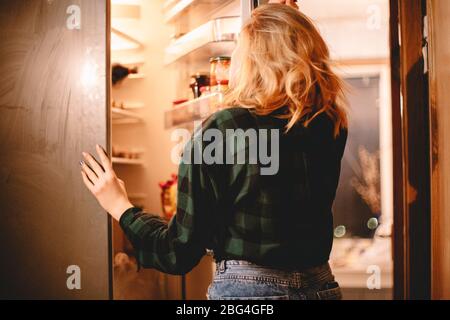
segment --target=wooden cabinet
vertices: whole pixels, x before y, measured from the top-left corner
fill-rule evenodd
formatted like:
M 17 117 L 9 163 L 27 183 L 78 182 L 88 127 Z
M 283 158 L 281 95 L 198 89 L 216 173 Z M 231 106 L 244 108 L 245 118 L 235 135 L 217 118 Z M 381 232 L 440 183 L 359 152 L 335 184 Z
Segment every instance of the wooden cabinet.
M 431 130 L 431 151 L 432 159 L 431 172 L 432 244 L 432 297 L 436 299 L 450 299 L 450 176 L 450 129 L 449 125 L 450 119 L 450 95 L 449 91 L 450 71 L 450 44 L 449 40 L 450 20 L 450 2 L 446 0 L 428 0 L 428 28 L 430 83 Z

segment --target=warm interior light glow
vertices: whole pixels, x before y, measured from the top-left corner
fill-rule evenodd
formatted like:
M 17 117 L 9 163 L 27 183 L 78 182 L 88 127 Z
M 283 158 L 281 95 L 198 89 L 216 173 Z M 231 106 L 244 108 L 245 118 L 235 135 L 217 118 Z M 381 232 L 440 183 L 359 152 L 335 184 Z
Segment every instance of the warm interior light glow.
M 126 50 L 131 50 L 138 49 L 139 47 L 140 46 L 136 43 L 128 40 L 120 36 L 113 32 L 111 34 L 111 49 L 115 51 Z
M 97 64 L 95 62 L 91 61 L 86 61 L 83 66 L 81 72 L 81 77 L 80 79 L 81 83 L 84 88 L 91 89 L 96 86 L 97 82 L 98 73 L 99 69 Z

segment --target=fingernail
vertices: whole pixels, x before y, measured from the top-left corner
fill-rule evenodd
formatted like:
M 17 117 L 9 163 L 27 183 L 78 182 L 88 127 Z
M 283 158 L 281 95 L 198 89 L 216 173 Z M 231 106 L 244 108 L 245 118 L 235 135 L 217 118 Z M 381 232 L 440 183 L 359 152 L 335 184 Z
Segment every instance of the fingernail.
M 82 161 L 79 161 L 80 166 L 83 166 L 84 162 L 85 161 L 80 160 Z
M 87 153 L 83 152 L 82 153 L 82 154 L 85 158 L 87 155 Z

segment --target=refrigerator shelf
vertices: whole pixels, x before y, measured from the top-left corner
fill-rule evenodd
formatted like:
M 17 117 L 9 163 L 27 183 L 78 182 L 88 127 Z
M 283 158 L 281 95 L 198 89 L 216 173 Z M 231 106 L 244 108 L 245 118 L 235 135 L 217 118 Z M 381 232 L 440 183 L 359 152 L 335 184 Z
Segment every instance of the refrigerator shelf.
M 213 13 L 219 10 L 230 3 L 235 0 L 168 0 L 163 4 L 164 16 L 164 23 L 174 23 L 179 18 L 188 14 L 193 11 L 200 16 L 209 16 Z
M 128 111 L 126 110 L 142 109 L 146 107 L 144 103 L 142 102 L 122 102 L 123 105 L 119 107 L 113 105 L 113 108 L 117 108 L 118 109 Z
M 127 54 L 129 55 L 118 57 L 114 57 L 112 60 L 111 64 L 113 65 L 118 64 L 126 66 L 140 66 L 145 64 L 146 59 L 144 55 L 142 54 L 131 55 Z
M 112 158 L 112 162 L 113 164 L 126 165 L 136 165 L 140 166 L 144 165 L 144 163 L 142 159 L 131 159 L 118 157 L 114 157 Z
M 111 11 L 111 18 L 114 19 L 140 19 L 141 13 L 141 5 L 137 3 L 116 3 L 112 2 Z
M 121 51 L 141 49 L 145 48 L 145 45 L 138 39 L 137 39 L 133 36 L 113 27 L 112 29 L 111 27 L 111 50 L 117 52 L 117 51 Z
M 143 79 L 147 76 L 146 75 L 141 73 L 136 73 L 138 74 L 129 74 L 127 78 L 130 79 Z
M 125 119 L 121 119 L 113 120 L 112 123 L 114 125 L 120 125 L 135 124 L 139 124 L 144 122 L 134 119 L 129 118 L 127 119 L 123 118 Z
M 191 58 L 190 62 L 205 60 L 206 63 L 210 57 L 220 55 L 230 55 L 235 47 L 235 43 L 241 27 L 241 19 L 237 16 L 219 18 L 212 20 L 204 24 L 175 40 L 166 48 L 164 62 L 167 65 L 183 58 L 184 59 Z
M 179 1 L 180 0 L 165 0 L 163 4 L 163 9 L 164 11 L 167 10 L 172 7 L 175 3 Z
M 124 109 L 115 107 L 112 107 L 111 110 L 112 116 L 112 120 L 113 124 L 126 124 L 139 123 L 144 122 L 144 121 L 143 117 L 139 115 L 134 112 Z
M 219 93 L 211 93 L 213 94 L 206 95 L 196 99 L 191 100 L 174 107 L 170 110 L 166 111 L 164 115 L 165 121 L 165 128 L 168 129 L 185 125 L 185 124 L 192 123 L 195 121 L 200 121 L 210 115 L 214 112 L 218 110 L 218 107 L 223 98 L 223 94 Z

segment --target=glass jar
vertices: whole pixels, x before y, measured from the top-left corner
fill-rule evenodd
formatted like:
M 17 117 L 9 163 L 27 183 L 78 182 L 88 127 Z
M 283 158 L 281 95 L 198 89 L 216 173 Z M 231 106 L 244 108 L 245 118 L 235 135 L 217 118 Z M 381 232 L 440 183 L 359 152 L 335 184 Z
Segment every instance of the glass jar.
M 224 92 L 228 89 L 229 79 L 229 73 L 231 61 L 231 57 L 225 56 L 215 57 L 210 59 L 210 65 L 211 69 L 210 76 L 210 87 L 211 92 Z
M 199 98 L 206 89 L 210 84 L 210 78 L 209 74 L 203 73 L 195 73 L 197 74 L 191 76 L 190 85 L 191 88 L 193 93 L 194 98 Z

